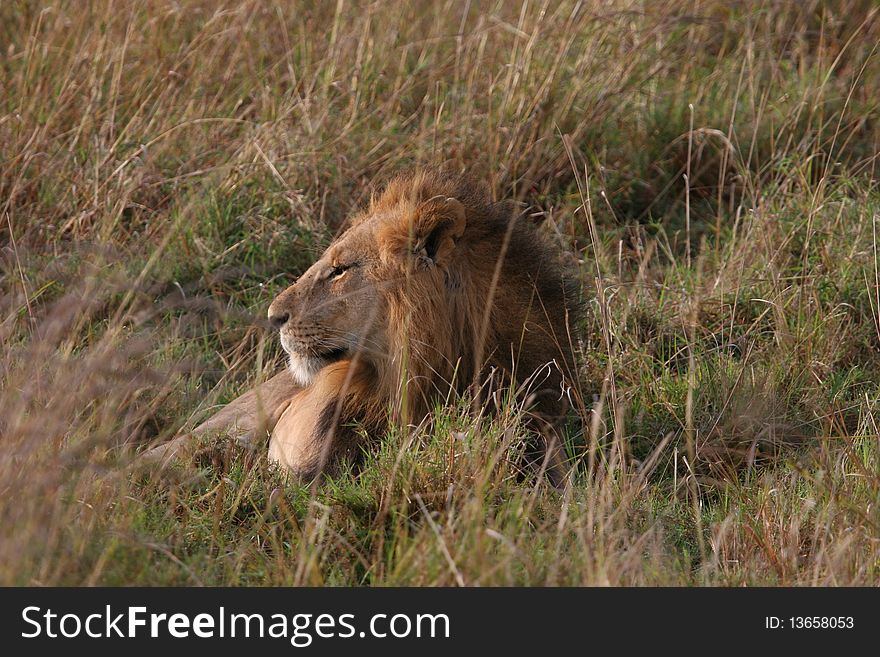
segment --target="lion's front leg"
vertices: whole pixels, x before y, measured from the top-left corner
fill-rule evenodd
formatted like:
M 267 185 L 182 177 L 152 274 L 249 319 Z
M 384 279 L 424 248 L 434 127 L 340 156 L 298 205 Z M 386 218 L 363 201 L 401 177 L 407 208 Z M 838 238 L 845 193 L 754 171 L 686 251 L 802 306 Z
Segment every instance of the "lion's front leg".
M 236 398 L 190 432 L 179 436 L 144 453 L 142 459 L 149 462 L 166 464 L 176 457 L 183 456 L 198 436 L 213 433 L 221 433 L 243 444 L 252 444 L 265 441 L 290 403 L 291 399 L 302 389 L 295 383 L 289 371 L 284 370 L 254 389 Z
M 344 360 L 329 365 L 319 371 L 312 383 L 298 394 L 293 402 L 286 407 L 271 433 L 268 454 L 269 461 L 277 464 L 294 478 L 303 483 L 315 482 L 333 465 L 347 445 L 342 425 L 346 419 L 344 412 L 345 401 L 362 392 L 363 381 L 358 377 L 358 368 L 352 361 Z

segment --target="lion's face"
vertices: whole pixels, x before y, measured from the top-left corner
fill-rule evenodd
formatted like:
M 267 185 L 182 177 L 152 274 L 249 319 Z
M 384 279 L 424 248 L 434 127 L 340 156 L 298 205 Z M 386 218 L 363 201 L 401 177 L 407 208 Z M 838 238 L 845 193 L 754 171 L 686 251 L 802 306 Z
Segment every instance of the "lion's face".
M 395 346 L 388 344 L 389 298 L 409 282 L 441 270 L 448 260 L 455 241 L 464 231 L 464 208 L 454 199 L 442 198 L 365 215 L 356 220 L 293 285 L 277 296 L 268 309 L 269 322 L 279 330 L 281 344 L 288 355 L 292 373 L 300 384 L 308 385 L 319 371 L 331 363 L 357 355 L 368 363 L 386 359 Z
M 360 352 L 386 349 L 382 322 L 378 320 L 382 312 L 382 299 L 377 290 L 377 247 L 373 234 L 360 225 L 346 232 L 292 285 L 279 295 L 268 308 L 269 321 L 279 330 L 281 343 L 289 358 L 291 371 L 302 385 L 308 385 L 319 371 L 327 365 Z

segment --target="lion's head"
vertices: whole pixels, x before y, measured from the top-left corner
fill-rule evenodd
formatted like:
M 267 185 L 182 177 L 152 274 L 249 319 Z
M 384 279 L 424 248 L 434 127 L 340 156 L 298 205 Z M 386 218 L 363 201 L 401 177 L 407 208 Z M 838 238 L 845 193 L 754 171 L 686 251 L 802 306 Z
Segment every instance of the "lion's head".
M 432 397 L 452 384 L 460 388 L 486 367 L 499 368 L 520 382 L 545 368 L 541 386 L 554 388 L 558 397 L 561 376 L 568 373 L 573 361 L 567 325 L 576 305 L 571 276 L 566 276 L 557 258 L 530 223 L 514 214 L 511 203 L 492 203 L 486 189 L 464 178 L 424 171 L 396 178 L 366 211 L 352 218 L 348 227 L 292 286 L 283 291 L 269 306 L 269 320 L 278 330 L 295 379 L 307 386 L 321 369 L 337 360 L 354 359 L 368 375 L 372 395 L 385 402 L 408 395 L 410 409 L 428 409 Z

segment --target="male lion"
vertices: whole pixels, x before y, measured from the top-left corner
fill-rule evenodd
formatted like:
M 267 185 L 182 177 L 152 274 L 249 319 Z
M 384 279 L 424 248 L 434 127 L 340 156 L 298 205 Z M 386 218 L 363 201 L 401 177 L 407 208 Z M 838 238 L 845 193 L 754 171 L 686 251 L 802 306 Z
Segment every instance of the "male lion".
M 467 178 L 422 170 L 395 178 L 365 211 L 351 218 L 348 228 L 295 283 L 278 295 L 268 309 L 269 322 L 279 331 L 281 344 L 289 358 L 289 369 L 233 402 L 196 429 L 194 434 L 225 429 L 246 440 L 269 434 L 269 458 L 308 482 L 341 460 L 358 456 L 363 435 L 380 436 L 392 417 L 406 424 L 425 418 L 436 400 L 471 386 L 478 399 L 491 404 L 499 386 L 511 386 L 528 409 L 531 421 L 541 438 L 542 465 L 556 484 L 562 482 L 564 460 L 555 427 L 564 414 L 575 361 L 568 328 L 580 313 L 575 279 L 528 221 L 516 214 L 513 203 L 492 203 L 487 190 Z M 177 439 L 164 452 L 173 453 L 184 439 Z

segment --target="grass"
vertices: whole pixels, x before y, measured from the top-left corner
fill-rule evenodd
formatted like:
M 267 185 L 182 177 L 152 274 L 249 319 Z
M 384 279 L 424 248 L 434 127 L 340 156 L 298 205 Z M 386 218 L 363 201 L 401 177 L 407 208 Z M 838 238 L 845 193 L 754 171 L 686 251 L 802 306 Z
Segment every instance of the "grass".
M 880 136 L 880 15 L 871 2 L 528 2 L 363 3 L 151 2 L 0 4 L 0 183 L 2 389 L 0 393 L 0 580 L 1 584 L 568 585 L 876 585 L 880 576 L 880 303 L 877 242 L 880 197 L 875 170 Z M 416 164 L 439 164 L 485 177 L 497 198 L 518 198 L 550 237 L 579 262 L 589 319 L 579 328 L 581 410 L 571 421 L 569 453 L 578 466 L 570 488 L 556 492 L 515 467 L 526 437 L 512 403 L 495 418 L 474 417 L 465 398 L 438 409 L 430 425 L 392 428 L 360 474 L 344 473 L 316 491 L 289 484 L 256 453 L 214 439 L 197 460 L 160 475 L 131 467 L 135 450 L 174 435 L 283 365 L 279 347 L 260 321 L 270 300 L 310 263 L 382 179 Z

